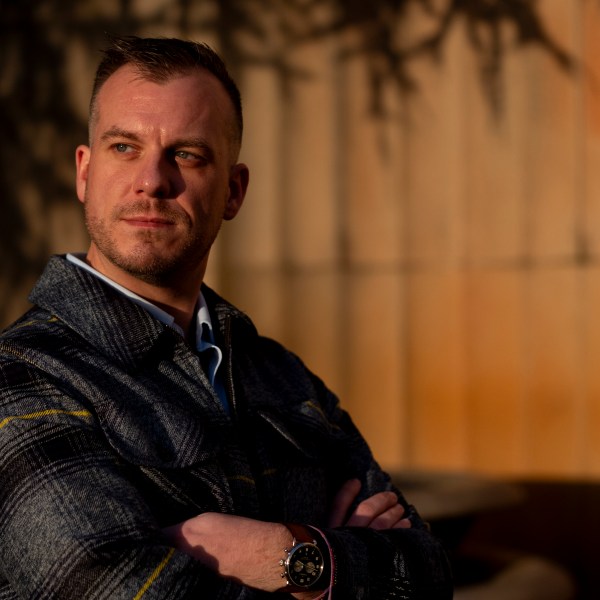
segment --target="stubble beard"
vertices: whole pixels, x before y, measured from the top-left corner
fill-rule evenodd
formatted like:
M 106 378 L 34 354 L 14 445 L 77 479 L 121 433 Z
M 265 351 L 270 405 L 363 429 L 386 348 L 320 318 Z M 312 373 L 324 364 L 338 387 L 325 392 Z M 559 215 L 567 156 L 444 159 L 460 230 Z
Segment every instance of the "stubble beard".
M 126 251 L 121 249 L 115 232 L 123 216 L 144 214 L 149 211 L 149 201 L 141 201 L 129 205 L 126 209 L 120 208 L 114 209 L 108 221 L 93 216 L 88 209 L 89 203 L 85 202 L 85 221 L 91 239 L 100 252 L 104 256 L 114 265 L 128 274 L 149 284 L 161 287 L 173 286 L 177 279 L 184 277 L 206 257 L 217 234 L 208 239 L 201 233 L 190 234 L 192 229 L 189 217 L 162 204 L 158 210 L 154 207 L 153 213 L 175 222 L 183 233 L 181 239 L 170 245 L 167 252 L 161 251 L 160 237 L 164 234 L 159 230 L 140 230 L 131 234 L 135 237 L 135 244 L 129 243 Z

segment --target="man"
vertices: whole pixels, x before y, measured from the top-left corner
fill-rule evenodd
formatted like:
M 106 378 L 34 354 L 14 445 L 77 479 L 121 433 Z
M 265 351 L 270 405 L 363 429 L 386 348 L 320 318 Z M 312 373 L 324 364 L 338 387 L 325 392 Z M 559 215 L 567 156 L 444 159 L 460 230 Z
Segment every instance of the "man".
M 76 149 L 77 186 L 91 240 L 87 254 L 53 257 L 31 294 L 32 309 L 2 334 L 0 349 L 0 598 L 160 598 L 255 599 L 271 597 L 366 599 L 446 599 L 453 595 L 444 551 L 373 460 L 369 448 L 335 398 L 297 358 L 273 341 L 260 337 L 247 317 L 202 284 L 209 253 L 222 221 L 236 217 L 248 186 L 248 167 L 237 162 L 242 132 L 241 97 L 221 61 L 207 46 L 177 40 L 126 38 L 112 41 L 97 72 L 90 109 L 89 145 Z

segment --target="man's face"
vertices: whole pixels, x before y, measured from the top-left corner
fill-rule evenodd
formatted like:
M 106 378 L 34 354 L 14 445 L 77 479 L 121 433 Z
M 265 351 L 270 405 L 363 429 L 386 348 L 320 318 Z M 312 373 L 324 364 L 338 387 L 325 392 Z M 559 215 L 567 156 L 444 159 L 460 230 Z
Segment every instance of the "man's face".
M 175 77 L 165 83 L 157 84 L 144 79 L 130 66 L 124 66 L 114 73 L 101 88 L 97 98 L 97 115 L 91 133 L 91 147 L 81 146 L 76 151 L 78 198 L 84 203 L 87 226 L 92 240 L 87 260 L 97 269 L 125 285 L 133 278 L 164 287 L 178 286 L 182 280 L 199 282 L 203 277 L 210 248 L 224 219 L 232 219 L 242 204 L 248 178 L 246 166 L 234 164 L 236 151 L 232 133 L 234 114 L 232 103 L 218 80 L 207 71 L 197 71 Z

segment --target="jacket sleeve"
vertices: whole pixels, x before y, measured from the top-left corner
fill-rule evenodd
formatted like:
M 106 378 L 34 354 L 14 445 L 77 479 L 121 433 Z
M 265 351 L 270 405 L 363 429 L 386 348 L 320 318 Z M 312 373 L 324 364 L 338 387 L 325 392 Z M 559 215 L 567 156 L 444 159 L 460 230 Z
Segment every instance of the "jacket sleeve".
M 25 361 L 0 358 L 0 598 L 44 598 L 147 599 L 195 598 L 220 599 L 254 598 L 252 592 L 217 576 L 186 555 L 168 546 L 148 507 L 126 475 L 126 468 L 106 442 L 90 408 L 63 394 L 49 377 Z
M 341 471 L 344 477 L 358 477 L 362 483 L 361 493 L 356 503 L 382 490 L 395 490 L 411 522 L 411 528 L 380 531 L 363 528 L 347 528 L 326 529 L 324 532 L 333 549 L 336 566 L 336 579 L 333 598 L 347 598 L 389 600 L 400 598 L 408 600 L 445 600 L 453 598 L 453 586 L 451 570 L 447 556 L 441 542 L 432 535 L 415 508 L 407 503 L 401 492 L 393 486 L 389 477 L 377 464 L 366 442 L 347 413 L 340 406 L 337 399 L 314 374 L 313 381 L 332 432 L 333 442 L 329 452 L 332 479 Z

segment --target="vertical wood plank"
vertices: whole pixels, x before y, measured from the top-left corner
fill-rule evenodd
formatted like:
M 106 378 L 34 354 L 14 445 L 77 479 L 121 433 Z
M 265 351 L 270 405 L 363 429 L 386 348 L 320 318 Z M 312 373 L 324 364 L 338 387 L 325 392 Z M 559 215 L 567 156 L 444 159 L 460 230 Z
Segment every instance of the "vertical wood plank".
M 406 398 L 404 394 L 404 373 L 405 355 L 401 344 L 403 324 L 403 280 L 394 273 L 383 273 L 363 271 L 352 274 L 349 280 L 348 289 L 347 323 L 345 323 L 346 361 L 344 376 L 347 382 L 347 392 L 344 402 L 372 449 L 377 460 L 386 468 L 393 470 L 401 466 L 407 458 L 407 447 Z
M 585 408 L 583 397 L 582 378 L 583 374 L 578 310 L 581 285 L 578 270 L 572 267 L 533 270 L 528 276 L 529 282 L 526 319 L 529 324 L 527 345 L 528 357 L 528 398 L 526 411 L 527 467 L 530 473 L 548 476 L 573 475 L 581 474 L 583 462 L 582 418 Z
M 300 356 L 310 369 L 323 379 L 327 386 L 340 397 L 341 402 L 345 402 L 348 387 L 346 375 L 346 371 L 343 366 L 344 353 L 342 348 L 343 328 L 353 326 L 343 321 L 342 305 L 345 300 L 343 293 L 344 288 L 343 275 L 335 269 L 323 270 L 299 270 L 288 274 L 283 295 L 285 299 L 286 313 L 285 327 L 282 338 L 286 345 Z
M 249 66 L 244 70 L 239 83 L 244 98 L 245 114 L 245 135 L 240 160 L 248 165 L 250 170 L 250 183 L 245 201 L 240 212 L 233 221 L 225 223 L 213 250 L 206 279 L 209 285 L 215 285 L 230 300 L 249 312 L 261 332 L 281 340 L 284 328 L 285 312 L 283 301 L 283 248 L 281 228 L 282 214 L 280 175 L 282 167 L 280 147 L 282 132 L 282 101 L 276 73 L 268 68 Z
M 406 435 L 409 439 L 409 456 L 411 464 L 418 467 L 464 469 L 468 463 L 466 369 L 464 313 L 465 309 L 464 278 L 460 270 L 465 250 L 464 210 L 466 178 L 465 161 L 464 62 L 465 42 L 463 29 L 454 28 L 445 44 L 444 59 L 437 64 L 424 57 L 415 62 L 413 72 L 418 92 L 407 104 L 407 123 L 408 133 L 406 154 L 407 178 L 405 237 L 404 245 L 408 266 L 407 271 L 405 341 L 407 356 L 406 393 L 408 414 Z M 415 8 L 411 24 L 415 32 L 422 32 L 431 27 L 430 16 Z
M 291 78 L 283 98 L 285 102 L 282 145 L 282 192 L 283 218 L 280 224 L 286 261 L 292 266 L 308 267 L 330 265 L 335 263 L 339 254 L 339 224 L 338 203 L 339 185 L 336 168 L 336 160 L 338 124 L 336 114 L 337 91 L 335 87 L 335 44 L 330 40 L 321 40 L 316 42 L 304 44 L 292 53 L 290 58 L 298 72 L 307 73 L 304 77 Z
M 401 226 L 404 177 L 402 134 L 398 122 L 398 100 L 394 87 L 386 87 L 382 91 L 385 110 L 390 109 L 388 114 L 377 116 L 370 111 L 372 88 L 368 72 L 368 63 L 363 56 L 344 60 L 340 68 L 340 84 L 343 90 L 340 99 L 340 137 L 339 142 L 342 186 L 339 217 L 345 226 L 340 241 L 350 264 L 371 266 L 395 264 L 400 259 L 402 249 Z
M 407 396 L 410 400 L 408 431 L 411 435 L 410 458 L 412 464 L 421 468 L 465 469 L 468 463 L 466 392 L 466 353 L 464 343 L 464 276 L 456 272 L 423 271 L 411 273 L 408 279 L 407 339 L 408 349 Z
M 499 107 L 497 113 L 489 97 L 490 91 L 482 81 L 480 71 L 481 67 L 475 51 L 471 49 L 464 62 L 466 83 L 465 120 L 467 124 L 467 151 L 464 161 L 468 170 L 465 223 L 468 263 L 478 265 L 494 265 L 519 260 L 525 249 L 527 192 L 524 182 L 528 168 L 525 144 L 529 132 L 530 116 L 527 111 L 529 73 L 527 69 L 528 53 L 525 49 L 516 53 L 506 52 L 503 57 L 504 65 L 499 88 Z
M 284 344 L 288 342 L 285 335 L 286 331 L 287 316 L 289 309 L 286 305 L 286 279 L 278 268 L 265 269 L 253 268 L 249 266 L 235 269 L 229 269 L 222 277 L 223 283 L 214 288 L 228 300 L 235 304 L 238 308 L 248 314 L 255 324 L 260 334 L 276 339 Z M 210 285 L 215 285 L 212 279 L 206 282 Z
M 531 51 L 529 67 L 529 86 L 528 90 L 530 121 L 528 128 L 528 171 L 527 176 L 528 198 L 530 204 L 529 247 L 532 255 L 538 257 L 556 257 L 573 256 L 577 248 L 577 239 L 575 235 L 577 224 L 577 185 L 578 161 L 580 157 L 577 146 L 578 136 L 578 105 L 577 80 L 559 68 L 549 55 L 538 48 Z M 579 3 L 560 0 L 547 0 L 536 5 L 545 26 L 553 38 L 569 52 L 577 53 L 576 24 Z
M 285 285 L 284 293 L 286 312 L 282 341 L 293 350 L 321 377 L 330 388 L 339 393 L 342 385 L 340 347 L 341 341 L 340 316 L 343 312 L 340 282 L 342 275 L 339 269 L 340 244 L 339 185 L 337 174 L 337 137 L 338 125 L 336 113 L 339 92 L 335 86 L 335 41 L 327 38 L 300 45 L 289 56 L 295 68 L 307 76 L 290 79 L 285 96 L 282 148 L 282 195 L 280 200 L 283 207 L 281 224 Z
M 363 56 L 346 59 L 340 66 L 339 81 L 341 87 L 339 120 L 341 128 L 339 142 L 341 178 L 342 182 L 338 217 L 343 226 L 339 240 L 342 251 L 342 266 L 347 278 L 343 310 L 344 328 L 341 351 L 344 357 L 343 374 L 346 392 L 343 399 L 355 422 L 371 446 L 377 460 L 388 468 L 397 469 L 405 458 L 404 419 L 404 399 L 402 385 L 403 354 L 400 344 L 403 319 L 403 291 L 399 266 L 403 248 L 403 230 L 402 225 L 404 192 L 403 133 L 398 121 L 398 96 L 393 86 L 382 89 L 385 115 L 375 115 L 370 110 L 373 90 L 369 79 L 368 64 Z
M 496 270 L 486 269 L 471 272 L 468 277 L 468 306 L 467 323 L 468 335 L 469 441 L 470 467 L 480 472 L 511 475 L 524 473 L 526 439 L 525 434 L 525 363 L 524 280 L 524 273 L 510 269 Z
M 285 133 L 282 129 L 283 117 L 283 103 L 276 73 L 272 69 L 249 66 L 244 71 L 240 84 L 245 101 L 245 131 L 240 160 L 248 165 L 250 170 L 250 181 L 247 196 L 240 212 L 233 221 L 225 225 L 222 232 L 223 242 L 223 260 L 237 268 L 272 268 L 281 262 L 282 250 L 281 227 L 282 217 L 281 186 L 280 175 L 282 171 L 281 140 Z
M 455 263 L 464 257 L 464 206 L 467 166 L 465 162 L 465 127 L 468 117 L 464 109 L 464 68 L 465 38 L 463 28 L 454 28 L 445 43 L 443 61 L 433 62 L 429 56 L 416 60 L 411 68 L 417 92 L 406 103 L 407 148 L 406 152 L 407 194 L 403 201 L 405 205 L 405 255 L 410 264 L 425 265 Z M 414 9 L 409 28 L 419 32 L 430 28 L 430 16 Z
M 581 182 L 584 192 L 582 232 L 585 236 L 582 240 L 582 250 L 590 256 L 596 258 L 600 255 L 600 170 L 598 166 L 600 162 L 600 63 L 598 59 L 600 55 L 600 37 L 597 33 L 600 29 L 600 4 L 593 2 L 583 2 L 582 7 L 582 34 L 581 53 L 583 92 L 583 106 L 582 127 L 584 135 L 583 158 L 583 181 Z
M 584 442 L 585 464 L 585 472 L 588 476 L 596 478 L 600 476 L 600 437 L 598 433 L 600 429 L 600 370 L 598 366 L 598 357 L 600 357 L 600 297 L 600 268 L 596 265 L 586 268 L 584 276 L 585 277 L 581 319 L 583 343 L 583 350 L 582 354 L 585 398 L 585 405 L 582 417 L 584 424 L 582 435 Z

